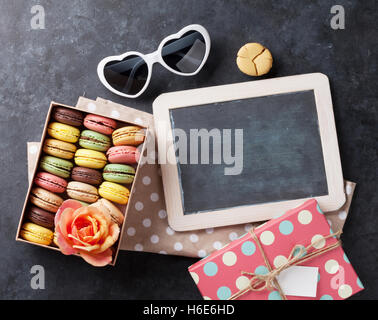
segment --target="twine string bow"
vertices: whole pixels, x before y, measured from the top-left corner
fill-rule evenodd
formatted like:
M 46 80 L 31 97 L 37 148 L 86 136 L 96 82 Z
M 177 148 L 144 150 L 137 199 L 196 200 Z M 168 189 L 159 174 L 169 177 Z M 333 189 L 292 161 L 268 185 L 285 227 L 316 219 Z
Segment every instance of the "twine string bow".
M 258 274 L 250 272 L 242 271 L 241 274 L 252 276 L 247 287 L 238 291 L 229 298 L 229 300 L 235 300 L 250 291 L 260 292 L 264 290 L 272 291 L 277 290 L 283 300 L 287 300 L 286 296 L 282 290 L 277 280 L 278 275 L 283 271 L 291 267 L 305 262 L 332 250 L 340 246 L 341 242 L 340 240 L 330 245 L 317 249 L 316 247 L 320 246 L 323 242 L 332 237 L 336 237 L 341 235 L 341 231 L 325 236 L 320 237 L 316 240 L 306 247 L 298 244 L 293 247 L 285 263 L 274 269 L 272 268 L 261 244 L 253 229 L 249 231 L 258 247 L 267 268 L 269 272 L 266 274 Z M 310 252 L 310 249 L 315 249 Z

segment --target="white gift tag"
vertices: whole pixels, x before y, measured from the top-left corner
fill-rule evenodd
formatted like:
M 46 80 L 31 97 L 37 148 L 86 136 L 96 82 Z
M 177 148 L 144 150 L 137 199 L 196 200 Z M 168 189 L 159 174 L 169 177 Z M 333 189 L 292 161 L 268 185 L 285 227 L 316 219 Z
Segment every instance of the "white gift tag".
M 318 273 L 318 268 L 316 267 L 293 266 L 283 271 L 277 276 L 277 280 L 284 294 L 288 296 L 311 297 L 315 298 L 317 293 Z

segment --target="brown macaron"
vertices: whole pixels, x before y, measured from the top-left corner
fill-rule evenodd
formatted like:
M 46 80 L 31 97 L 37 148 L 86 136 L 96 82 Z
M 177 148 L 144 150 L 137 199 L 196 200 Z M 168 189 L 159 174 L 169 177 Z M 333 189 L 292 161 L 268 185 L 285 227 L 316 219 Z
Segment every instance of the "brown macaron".
M 52 112 L 52 117 L 58 122 L 66 124 L 77 127 L 81 126 L 83 124 L 84 116 L 82 112 L 63 107 L 55 107 L 53 113 Z
M 54 214 L 44 210 L 35 206 L 31 206 L 27 212 L 26 219 L 33 223 L 49 229 L 54 229 L 54 220 L 55 216 Z
M 76 167 L 72 170 L 71 174 L 71 178 L 76 181 L 85 183 L 93 185 L 100 185 L 102 182 L 102 175 L 100 171 L 94 169 L 82 167 Z

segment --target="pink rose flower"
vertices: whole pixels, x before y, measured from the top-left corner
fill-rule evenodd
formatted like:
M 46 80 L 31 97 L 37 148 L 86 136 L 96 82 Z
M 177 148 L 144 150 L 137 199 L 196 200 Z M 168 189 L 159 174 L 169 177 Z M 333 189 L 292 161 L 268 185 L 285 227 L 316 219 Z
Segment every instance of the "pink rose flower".
M 112 252 L 111 247 L 118 239 L 120 231 L 119 227 L 111 218 L 107 213 L 102 211 L 95 207 L 83 207 L 80 202 L 73 200 L 65 200 L 55 216 L 55 228 L 57 243 L 62 253 L 66 255 L 78 254 L 87 262 L 94 266 L 105 266 L 112 262 Z

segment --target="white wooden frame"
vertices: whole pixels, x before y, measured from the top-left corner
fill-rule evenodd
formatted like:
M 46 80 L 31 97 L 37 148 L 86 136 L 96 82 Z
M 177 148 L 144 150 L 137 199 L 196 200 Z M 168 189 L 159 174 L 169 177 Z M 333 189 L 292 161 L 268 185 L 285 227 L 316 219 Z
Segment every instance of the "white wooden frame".
M 315 197 L 323 211 L 332 211 L 341 207 L 345 202 L 343 178 L 330 89 L 328 77 L 320 73 L 314 73 L 256 81 L 213 87 L 162 94 L 154 101 L 153 106 L 155 129 L 163 123 L 167 125 L 168 138 L 157 131 L 157 135 L 164 188 L 169 224 L 174 230 L 183 231 L 268 220 L 303 203 L 308 198 L 251 205 L 246 205 L 237 207 L 187 215 L 183 213 L 180 182 L 177 168 L 177 164 L 164 164 L 162 160 L 167 159 L 176 159 L 173 146 L 173 137 L 170 119 L 170 109 L 182 108 L 228 101 L 310 90 L 314 90 L 324 162 L 328 188 L 328 195 Z M 162 144 L 166 145 L 168 139 L 167 148 L 159 148 Z

